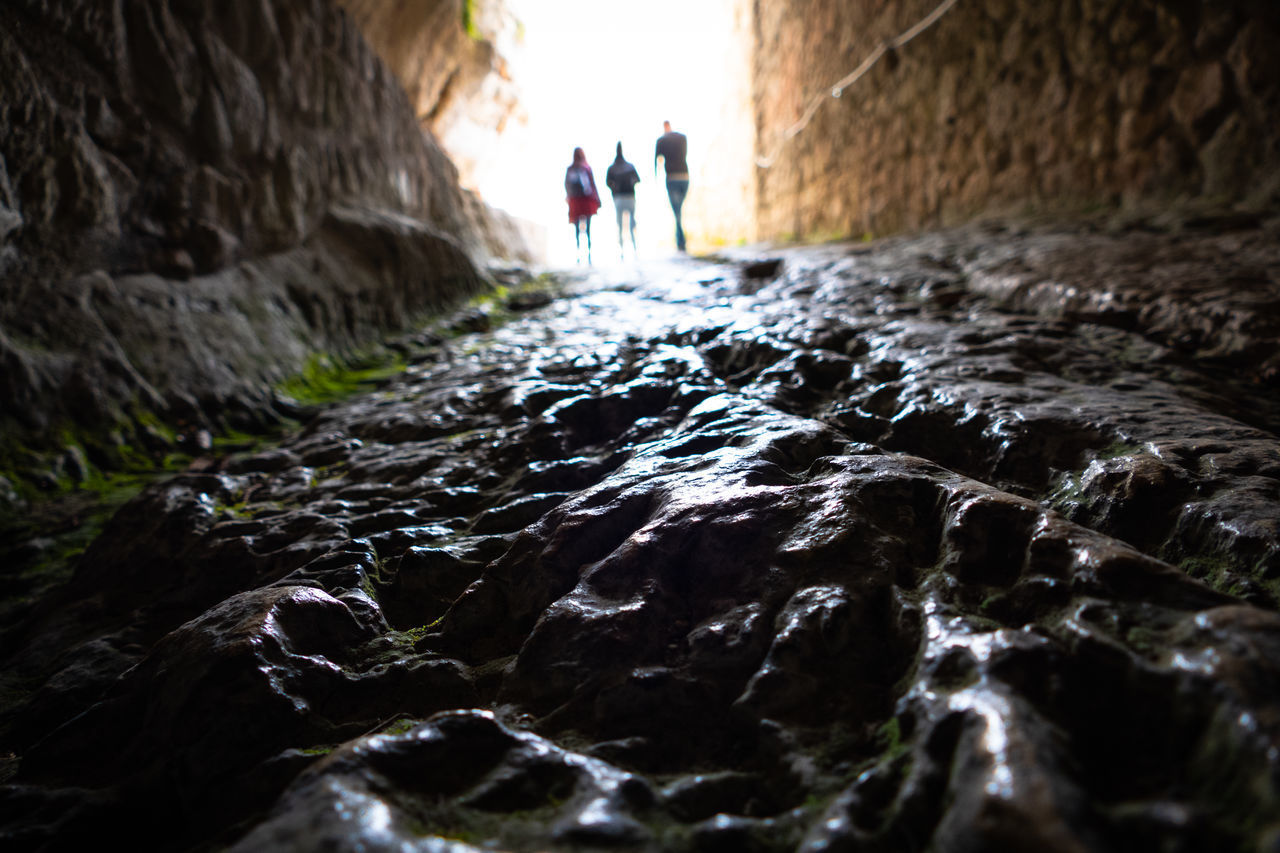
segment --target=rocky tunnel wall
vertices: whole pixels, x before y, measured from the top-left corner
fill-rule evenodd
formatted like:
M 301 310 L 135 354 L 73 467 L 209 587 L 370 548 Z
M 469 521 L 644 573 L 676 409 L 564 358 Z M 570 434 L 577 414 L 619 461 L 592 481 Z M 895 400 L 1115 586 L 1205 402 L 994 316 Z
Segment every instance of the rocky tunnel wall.
M 963 221 L 988 212 L 1069 212 L 1114 205 L 1140 206 L 1202 201 L 1274 207 L 1280 194 L 1280 63 L 1280 6 L 1251 0 L 1217 3 L 1188 0 L 1074 0 L 1060 4 L 1013 0 L 960 0 L 934 27 L 887 56 L 837 99 L 827 96 L 808 127 L 782 148 L 773 167 L 757 170 L 758 224 L 761 237 L 823 238 L 875 234 Z M 755 4 L 754 97 L 758 153 L 768 155 L 815 95 L 822 95 L 883 43 L 897 37 L 936 7 L 935 0 L 783 0 Z
M 389 3 L 382 0 L 339 0 L 339 4 L 351 15 L 366 40 L 401 81 L 419 121 L 438 140 L 458 169 L 464 187 L 477 188 L 491 158 L 515 156 L 510 146 L 500 146 L 500 139 L 511 127 L 525 124 L 528 119 L 521 96 L 522 89 L 508 65 L 508 51 L 517 50 L 523 26 L 508 8 L 505 0 L 420 0 L 410 3 Z
M 229 416 L 270 409 L 273 385 L 318 353 L 353 350 L 480 286 L 479 261 L 487 256 L 521 254 L 518 237 L 458 183 L 456 168 L 421 126 L 400 83 L 366 43 L 355 25 L 331 0 L 231 0 L 215 4 L 175 0 L 16 0 L 0 8 L 0 381 L 6 447 L 78 432 L 101 432 L 143 411 L 182 428 L 227 424 Z

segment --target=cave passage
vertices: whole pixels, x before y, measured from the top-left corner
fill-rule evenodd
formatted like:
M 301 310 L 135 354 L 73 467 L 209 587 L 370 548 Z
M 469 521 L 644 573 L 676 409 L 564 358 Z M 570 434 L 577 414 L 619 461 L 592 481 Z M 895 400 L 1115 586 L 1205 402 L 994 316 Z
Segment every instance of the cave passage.
M 551 264 L 571 263 L 576 259 L 564 201 L 563 178 L 574 148 L 582 146 L 597 178 L 603 205 L 593 227 L 597 263 L 615 262 L 618 254 L 614 210 L 604 180 L 618 141 L 642 178 L 637 188 L 637 239 L 645 257 L 660 257 L 673 249 L 673 221 L 661 175 L 654 176 L 654 145 L 666 120 L 688 137 L 692 184 L 688 218 L 694 248 L 706 249 L 718 243 L 735 243 L 748 234 L 718 231 L 713 217 L 702 214 L 725 204 L 749 219 L 746 199 L 728 192 L 720 173 L 736 170 L 740 181 L 748 180 L 754 135 L 751 129 L 746 31 L 734 23 L 737 4 L 729 0 L 699 3 L 662 0 L 650 3 L 602 2 L 586 6 L 566 0 L 509 4 L 521 27 L 521 40 L 512 57 L 511 75 L 518 83 L 527 123 L 512 122 L 475 170 L 474 185 L 487 202 L 546 228 L 546 257 Z
M 1280 6 L 1264 2 L 962 0 L 908 49 L 887 51 L 937 0 L 521 3 L 516 16 L 485 0 L 225 0 L 16 0 L 0 8 L 0 717 L 0 849 L 15 850 L 633 851 L 637 852 L 1275 850 L 1280 836 L 1280 153 Z M 600 182 L 619 139 L 641 175 L 639 261 L 617 264 L 609 196 L 594 226 L 596 266 L 573 264 L 562 181 L 572 148 L 583 146 Z M 651 153 L 664 119 L 690 138 L 689 254 L 674 252 L 670 213 Z M 818 95 L 825 106 L 768 169 L 753 163 Z M 886 58 L 835 100 L 830 85 L 879 49 Z M 504 37 L 529 46 L 503 64 Z

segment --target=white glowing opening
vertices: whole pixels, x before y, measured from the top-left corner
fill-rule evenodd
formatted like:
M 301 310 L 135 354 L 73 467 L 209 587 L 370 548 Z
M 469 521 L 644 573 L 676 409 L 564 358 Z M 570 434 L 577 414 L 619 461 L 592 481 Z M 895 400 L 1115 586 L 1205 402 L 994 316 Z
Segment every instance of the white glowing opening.
M 717 153 L 711 145 L 719 130 L 730 84 L 744 86 L 742 79 L 727 79 L 726 58 L 733 51 L 732 0 L 647 0 L 643 4 L 616 0 L 509 0 L 508 6 L 519 22 L 520 39 L 510 59 L 511 75 L 518 84 L 528 117 L 528 126 L 508 130 L 496 156 L 476 173 L 477 188 L 486 202 L 546 227 L 551 262 L 573 262 L 575 244 L 564 198 L 564 175 L 575 147 L 582 147 L 599 184 L 602 206 L 591 226 L 597 264 L 616 258 L 618 233 L 611 195 L 604 185 L 605 173 L 621 140 L 625 158 L 636 166 L 641 178 L 636 194 L 637 239 L 642 257 L 674 252 L 674 222 L 662 177 L 654 177 L 654 147 L 665 119 L 688 137 L 692 180 L 685 218 L 692 239 L 698 223 L 689 221 L 700 173 Z

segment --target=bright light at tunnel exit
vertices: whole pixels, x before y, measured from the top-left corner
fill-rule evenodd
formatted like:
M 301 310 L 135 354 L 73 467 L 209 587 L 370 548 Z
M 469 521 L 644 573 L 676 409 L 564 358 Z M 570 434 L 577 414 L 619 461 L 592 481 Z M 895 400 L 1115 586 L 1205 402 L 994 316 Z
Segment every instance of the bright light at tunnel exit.
M 641 259 L 674 254 L 674 222 L 661 173 L 654 175 L 654 146 L 665 119 L 688 137 L 692 181 L 685 216 L 693 247 L 698 245 L 695 194 L 707 188 L 699 183 L 700 172 L 718 152 L 711 147 L 726 111 L 731 81 L 725 63 L 732 36 L 730 0 L 590 0 L 509 0 L 508 6 L 520 22 L 521 39 L 510 59 L 511 74 L 520 87 L 529 125 L 508 135 L 476 175 L 477 188 L 487 202 L 546 228 L 548 260 L 554 264 L 574 263 L 574 241 L 564 198 L 563 177 L 575 147 L 583 147 L 598 183 L 603 207 L 592 222 L 593 259 L 598 265 L 616 262 L 618 251 L 615 211 L 604 180 L 618 141 L 642 178 L 637 188 L 637 236 Z

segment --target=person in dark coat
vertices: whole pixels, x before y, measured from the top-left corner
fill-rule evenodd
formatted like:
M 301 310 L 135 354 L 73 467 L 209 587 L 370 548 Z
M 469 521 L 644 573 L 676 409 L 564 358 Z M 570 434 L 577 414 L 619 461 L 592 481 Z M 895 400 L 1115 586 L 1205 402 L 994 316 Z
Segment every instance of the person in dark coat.
M 664 133 L 657 141 L 655 149 L 654 168 L 656 177 L 659 159 L 663 161 L 666 174 L 666 184 L 670 203 L 675 217 L 676 229 L 676 243 L 678 251 L 686 251 L 685 234 L 682 227 L 682 207 L 689 188 L 689 173 L 687 161 L 687 139 L 685 135 L 674 131 L 669 121 L 664 121 Z
M 606 184 L 612 193 L 617 219 L 620 258 L 625 255 L 624 233 L 623 229 L 624 213 L 627 214 L 634 259 L 637 255 L 635 209 L 635 185 L 641 181 L 633 164 L 624 159 L 621 142 L 617 142 L 615 159 L 607 171 Z
M 581 240 L 584 230 L 586 238 L 586 263 L 591 264 L 591 243 L 590 226 L 591 218 L 599 210 L 601 203 L 592 172 L 582 148 L 578 146 L 573 153 L 573 161 L 566 171 L 565 180 L 565 188 L 569 211 L 569 219 L 575 230 L 575 244 L 581 261 Z

